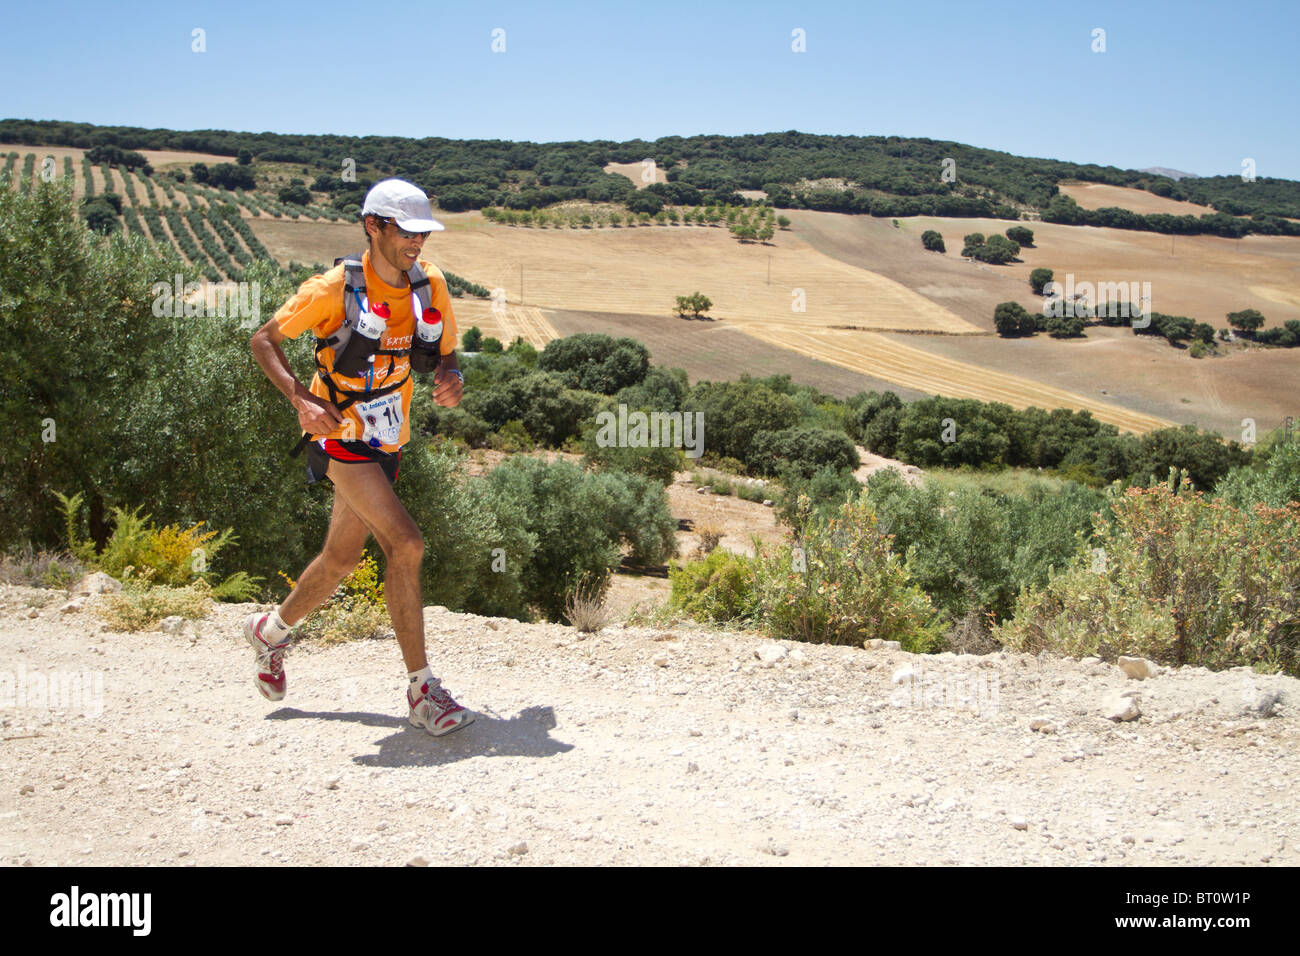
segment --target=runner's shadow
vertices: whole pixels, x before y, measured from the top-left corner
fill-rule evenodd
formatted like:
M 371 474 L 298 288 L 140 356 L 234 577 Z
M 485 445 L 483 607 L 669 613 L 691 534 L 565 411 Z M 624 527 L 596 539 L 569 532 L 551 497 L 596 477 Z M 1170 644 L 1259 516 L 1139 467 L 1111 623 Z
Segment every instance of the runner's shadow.
M 517 716 L 508 719 L 479 713 L 472 724 L 443 737 L 432 737 L 403 718 L 368 712 L 309 712 L 285 707 L 266 716 L 272 720 L 310 719 L 341 720 L 392 729 L 393 733 L 379 740 L 379 752 L 353 757 L 353 761 L 361 765 L 383 767 L 443 765 L 476 756 L 498 757 L 503 756 L 547 757 L 572 750 L 575 746 L 550 738 L 550 731 L 557 726 L 554 710 L 550 705 L 524 708 Z

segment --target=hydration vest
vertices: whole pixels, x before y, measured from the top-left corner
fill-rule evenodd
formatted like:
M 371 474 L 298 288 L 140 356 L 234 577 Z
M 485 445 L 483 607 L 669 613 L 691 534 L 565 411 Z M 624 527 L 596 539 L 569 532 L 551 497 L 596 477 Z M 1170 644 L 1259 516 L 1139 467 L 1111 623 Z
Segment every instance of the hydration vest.
M 369 308 L 361 252 L 334 260 L 334 266 L 344 266 L 344 320 L 335 332 L 323 338 L 316 337 L 314 359 L 318 374 L 329 393 L 330 401 L 341 411 L 359 401 L 381 397 L 403 387 L 410 377 L 410 360 L 421 320 L 426 311 L 432 308 L 431 284 L 427 275 L 417 261 L 406 272 L 412 297 L 412 309 L 415 322 L 412 328 L 411 344 L 402 349 L 375 349 L 371 369 L 379 364 L 381 356 L 388 356 L 388 370 L 385 375 L 391 374 L 398 356 L 408 356 L 408 373 L 398 381 L 376 389 L 355 390 L 336 384 L 331 374 L 333 369 L 326 366 L 322 359 L 322 352 L 329 347 L 336 358 L 342 353 L 362 312 Z M 304 433 L 290 455 L 297 456 L 314 437 L 309 433 Z

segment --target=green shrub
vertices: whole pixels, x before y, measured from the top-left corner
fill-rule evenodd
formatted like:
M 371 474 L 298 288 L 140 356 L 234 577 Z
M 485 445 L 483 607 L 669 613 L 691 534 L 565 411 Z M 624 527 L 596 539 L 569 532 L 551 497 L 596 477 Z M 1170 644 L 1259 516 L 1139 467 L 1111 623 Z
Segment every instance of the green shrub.
M 250 601 L 258 594 L 257 581 L 243 571 L 236 571 L 219 584 L 213 585 L 208 565 L 232 542 L 233 536 L 229 528 L 222 532 L 202 530 L 203 521 L 184 530 L 175 525 L 158 528 L 149 523 L 149 516 L 139 517 L 139 507 L 130 512 L 114 507 L 114 530 L 101 553 L 96 553 L 92 542 L 82 539 L 80 532 L 80 510 L 83 496 L 77 494 L 70 497 L 54 492 L 63 510 L 70 551 L 86 564 L 121 580 L 131 568 L 154 585 L 180 589 L 201 580 L 207 584 L 212 598 Z
M 881 527 L 893 536 L 893 549 L 905 559 L 908 572 L 953 623 L 971 613 L 991 612 L 998 621 L 1011 615 L 1019 589 L 1045 585 L 1052 567 L 1062 567 L 1071 560 L 1091 526 L 1091 515 L 1104 501 L 1100 494 L 1078 485 L 1032 479 L 1015 492 L 998 491 L 973 478 L 944 479 L 935 475 L 921 487 L 911 487 L 894 471 L 886 469 L 876 473 L 867 481 L 867 495 L 875 506 Z
M 669 567 L 671 590 L 669 606 L 696 620 L 710 622 L 750 621 L 756 615 L 754 563 L 750 558 L 716 548 L 702 560 L 683 564 L 673 562 Z
M 151 584 L 151 571 L 139 576 L 129 566 L 121 576 L 122 590 L 105 594 L 96 605 L 95 612 L 113 631 L 139 631 L 153 628 L 165 618 L 175 616 L 192 620 L 204 618 L 212 607 L 211 591 L 206 581 L 200 579 L 182 588 Z
M 1021 593 L 1014 617 L 995 634 L 1006 646 L 1033 653 L 1045 648 L 1055 654 L 1075 656 L 1095 655 L 1111 662 L 1121 655 L 1140 655 L 1167 665 L 1198 665 L 1215 669 L 1244 665 L 1300 675 L 1300 594 L 1295 585 L 1296 568 L 1300 566 L 1300 503 L 1274 509 L 1260 504 L 1247 511 L 1189 490 L 1185 484 L 1176 493 L 1167 485 L 1128 489 L 1121 497 L 1112 491 L 1113 519 L 1098 519 L 1095 538 L 1100 551 L 1080 550 L 1069 567 L 1053 576 L 1045 588 Z
M 676 534 L 678 523 L 670 512 L 666 491 L 660 483 L 641 475 L 615 471 L 588 475 L 587 480 L 604 493 L 607 504 L 599 518 L 629 551 L 628 559 L 633 565 L 648 566 L 661 565 L 677 553 Z
M 508 421 L 489 437 L 489 444 L 493 449 L 512 453 L 532 450 L 535 446 L 535 441 L 528 433 L 522 422 L 517 419 L 513 419 Z
M 468 391 L 462 405 L 467 411 L 499 429 L 512 420 L 519 420 L 533 441 L 552 448 L 560 447 L 569 437 L 580 435 L 582 426 L 590 420 L 600 399 L 597 395 L 568 388 L 558 374 L 547 372 L 535 372 L 520 375 L 486 389 Z
M 858 496 L 863 488 L 849 471 L 823 467 L 806 479 L 798 469 L 788 469 L 780 475 L 780 489 L 775 498 L 776 518 L 799 534 L 800 528 L 799 498 L 806 496 L 811 504 L 811 513 L 827 516 L 836 513 L 842 504 Z
M 391 620 L 384 596 L 384 585 L 381 580 L 375 558 L 367 552 L 358 564 L 344 579 L 326 602 L 311 612 L 297 627 L 302 635 L 317 639 L 326 645 L 376 637 L 390 628 Z M 297 583 L 285 575 L 286 581 L 292 589 Z
M 528 534 L 536 547 L 519 565 L 519 575 L 528 603 L 539 608 L 550 620 L 561 620 L 567 599 L 581 579 L 600 588 L 620 562 L 620 547 L 630 547 L 633 562 L 651 564 L 664 561 L 674 551 L 676 522 L 670 515 L 663 487 L 639 476 L 615 472 L 591 474 L 564 460 L 547 463 L 529 456 L 515 456 L 496 468 L 486 478 L 493 500 L 510 502 L 515 509 L 512 526 Z
M 732 382 L 700 382 L 693 387 L 683 401 L 683 411 L 704 413 L 706 453 L 711 458 L 726 457 L 743 461 L 748 452 L 751 439 L 761 431 L 777 431 L 795 426 L 799 420 L 799 407 L 790 396 L 778 393 L 766 385 L 752 380 L 743 380 Z
M 596 333 L 580 333 L 550 341 L 538 357 L 538 369 L 558 374 L 566 385 L 573 388 L 612 396 L 622 389 L 638 384 L 644 379 L 649 368 L 649 353 L 644 345 L 630 338 L 614 339 L 610 336 Z
M 603 471 L 615 470 L 641 475 L 663 485 L 671 482 L 675 474 L 685 464 L 685 456 L 682 448 L 663 445 L 656 447 L 635 447 L 600 443 L 601 429 L 594 419 L 583 430 L 580 446 L 584 455 L 584 466 Z M 607 404 L 603 410 L 611 410 Z
M 641 382 L 621 389 L 617 394 L 615 404 L 621 403 L 627 405 L 629 409 L 637 408 L 662 412 L 680 411 L 682 401 L 688 391 L 687 373 L 679 368 L 651 367 Z
M 464 441 L 467 446 L 473 448 L 483 448 L 489 445 L 491 430 L 489 424 L 459 406 L 448 408 L 433 406 L 431 410 L 432 414 L 420 424 L 432 435 L 440 435 Z
M 490 616 L 504 616 L 527 620 L 532 616 L 523 577 L 538 543 L 526 520 L 524 505 L 510 496 L 497 494 L 490 483 L 465 475 L 465 457 L 446 444 L 433 445 L 415 435 L 404 448 L 396 491 L 424 536 L 425 550 L 421 576 L 423 604 L 440 604 L 451 609 Z
M 1234 467 L 1215 487 L 1216 495 L 1238 508 L 1248 508 L 1258 502 L 1274 508 L 1284 507 L 1288 502 L 1300 502 L 1300 440 L 1285 441 L 1280 433 L 1275 433 L 1270 443 L 1262 446 L 1256 459 L 1251 465 Z
M 856 469 L 861 463 L 853 442 L 843 432 L 820 428 L 796 427 L 773 432 L 758 432 L 751 441 L 745 463 L 752 473 L 772 477 L 790 468 L 805 478 L 809 478 L 823 467 L 829 467 L 836 471 Z
M 889 550 L 889 536 L 880 529 L 871 504 L 863 498 L 843 504 L 835 516 L 820 519 L 813 514 L 811 501 L 803 496 L 797 506 L 804 533 L 798 546 L 787 545 L 761 551 L 757 559 L 756 592 L 762 625 L 773 637 L 834 644 L 859 644 L 868 639 L 897 640 L 911 653 L 928 652 L 937 646 L 943 629 L 928 598 L 908 577 L 901 560 Z

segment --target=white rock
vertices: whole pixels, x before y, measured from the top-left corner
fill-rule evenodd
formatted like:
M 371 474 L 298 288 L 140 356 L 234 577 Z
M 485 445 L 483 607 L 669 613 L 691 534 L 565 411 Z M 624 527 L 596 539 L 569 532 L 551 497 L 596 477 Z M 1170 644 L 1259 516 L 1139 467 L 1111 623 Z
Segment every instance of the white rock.
M 85 576 L 72 588 L 72 593 L 79 595 L 93 595 L 120 591 L 122 587 L 120 582 L 104 572 L 94 572 Z
M 762 505 L 770 508 L 774 506 L 773 500 L 769 499 L 763 499 Z
M 78 599 L 74 599 L 69 601 L 60 607 L 60 613 L 75 613 L 83 610 L 84 606 L 82 602 Z
M 875 648 L 879 648 L 895 650 L 901 650 L 901 643 L 897 641 L 891 641 L 880 639 L 869 639 L 864 642 L 864 647 L 870 649 Z
M 1056 732 L 1056 727 L 1049 719 L 1043 718 L 1035 718 L 1030 721 L 1029 725 L 1030 731 L 1040 732 L 1046 734 L 1052 734 Z
M 1009 817 L 1009 822 L 1012 827 L 1018 830 L 1027 830 L 1028 826 L 1027 820 L 1023 817 L 1017 816 Z
M 765 664 L 769 666 L 778 662 L 785 658 L 788 653 L 787 649 L 782 645 L 778 643 L 768 643 L 759 646 L 754 655 Z
M 174 633 L 180 630 L 184 623 L 184 618 L 174 615 L 163 619 L 159 624 L 157 629 L 164 632 Z
M 287 814 L 283 814 L 276 817 L 274 821 L 275 825 L 284 826 L 293 824 L 293 817 Z
M 324 784 L 324 788 L 328 790 L 337 790 L 341 781 L 341 775 L 333 775 L 325 779 Z
M 406 862 L 406 866 L 411 867 L 426 867 L 430 865 L 429 861 L 422 855 L 416 855 Z
M 1135 720 L 1141 713 L 1137 699 L 1130 697 L 1122 697 L 1117 695 L 1109 698 L 1103 704 L 1104 715 L 1110 720 L 1118 722 Z
M 1142 680 L 1155 676 L 1156 665 L 1147 659 L 1138 657 L 1120 656 L 1117 662 L 1118 667 L 1124 672 L 1129 679 Z
M 521 856 L 527 854 L 529 849 L 527 844 L 524 840 L 510 846 L 507 851 L 510 855 L 517 856 Z
M 1275 689 L 1261 693 L 1250 710 L 1262 717 L 1273 717 L 1281 699 L 1281 693 Z
M 897 669 L 893 674 L 891 678 L 891 682 L 896 685 L 904 683 L 913 679 L 916 675 L 913 667 L 910 663 Z

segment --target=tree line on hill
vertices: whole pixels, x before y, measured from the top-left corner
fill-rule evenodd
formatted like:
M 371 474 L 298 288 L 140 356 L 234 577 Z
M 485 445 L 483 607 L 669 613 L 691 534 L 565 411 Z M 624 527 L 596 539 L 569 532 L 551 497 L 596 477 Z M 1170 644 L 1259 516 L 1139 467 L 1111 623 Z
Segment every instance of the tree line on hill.
M 1197 216 L 1160 213 L 1139 214 L 1119 207 L 1104 207 L 1093 210 L 1084 209 L 1072 197 L 1061 195 L 1053 198 L 1042 212 L 1042 221 L 1072 225 L 1086 225 L 1184 235 L 1210 234 L 1230 238 L 1237 238 L 1251 234 L 1300 236 L 1300 223 L 1288 221 L 1275 212 L 1255 212 L 1249 219 L 1218 211 Z
M 740 136 L 671 136 L 652 140 L 539 143 L 486 140 L 254 133 L 214 130 L 180 131 L 131 127 L 100 127 L 82 123 L 0 119 L 0 137 L 26 144 L 200 151 L 311 167 L 344 191 L 351 186 L 341 175 L 346 160 L 377 175 L 406 177 L 436 196 L 441 207 L 451 211 L 495 205 L 525 209 L 577 198 L 598 202 L 643 202 L 627 177 L 603 172 L 608 163 L 640 163 L 650 158 L 668 176 L 660 198 L 672 204 L 743 203 L 739 191 L 765 189 L 776 207 L 820 209 L 891 217 L 918 215 L 1017 218 L 1023 209 L 1051 210 L 1057 222 L 1078 218 L 1056 203 L 1062 181 L 1085 181 L 1137 188 L 1210 205 L 1222 216 L 1195 226 L 1183 217 L 1118 217 L 1119 227 L 1232 235 L 1237 229 L 1295 234 L 1282 218 L 1300 218 L 1300 183 L 1264 177 L 1246 183 L 1237 176 L 1174 180 L 1153 173 L 1027 157 L 945 141 L 892 136 L 829 136 L 788 131 Z M 847 189 L 810 185 L 828 179 L 853 184 Z M 1078 219 L 1101 225 L 1115 213 Z M 1242 213 L 1254 218 L 1229 224 Z

